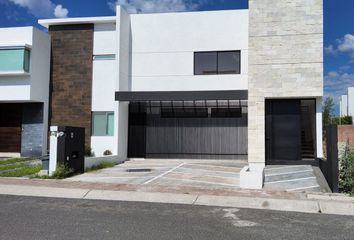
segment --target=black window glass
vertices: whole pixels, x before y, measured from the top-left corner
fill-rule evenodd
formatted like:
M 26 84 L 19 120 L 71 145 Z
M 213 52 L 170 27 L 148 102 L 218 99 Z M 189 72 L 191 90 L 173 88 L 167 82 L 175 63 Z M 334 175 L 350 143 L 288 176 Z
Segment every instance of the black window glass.
M 215 51 L 211 52 L 194 52 L 194 74 L 197 75 L 220 74 L 240 74 L 240 51 Z
M 240 72 L 240 52 L 238 51 L 231 51 L 229 52 L 218 52 L 218 74 L 239 74 Z
M 241 108 L 212 108 L 211 111 L 211 117 L 214 118 L 241 118 L 242 116 L 242 112 Z
M 161 108 L 161 117 L 164 118 L 207 118 L 208 116 L 208 109 L 206 108 Z
M 195 74 L 198 75 L 217 74 L 217 52 L 198 52 L 194 54 L 194 60 Z

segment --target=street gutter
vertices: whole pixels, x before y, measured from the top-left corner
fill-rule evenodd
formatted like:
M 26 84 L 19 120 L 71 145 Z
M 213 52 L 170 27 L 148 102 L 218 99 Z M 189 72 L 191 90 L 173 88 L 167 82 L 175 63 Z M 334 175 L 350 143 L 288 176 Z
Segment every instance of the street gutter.
M 320 194 L 314 193 L 310 194 L 306 194 L 304 199 L 296 198 L 289 199 L 282 197 L 276 197 L 276 194 L 264 197 L 256 196 L 232 195 L 234 196 L 214 195 L 199 193 L 183 193 L 142 191 L 103 190 L 91 188 L 70 188 L 42 186 L 7 184 L 0 184 L 0 195 L 14 195 L 40 197 L 62 198 L 100 200 L 142 202 L 180 204 L 227 207 L 244 208 L 284 211 L 311 213 L 333 214 L 340 215 L 350 215 L 354 216 L 354 198 L 336 194 Z

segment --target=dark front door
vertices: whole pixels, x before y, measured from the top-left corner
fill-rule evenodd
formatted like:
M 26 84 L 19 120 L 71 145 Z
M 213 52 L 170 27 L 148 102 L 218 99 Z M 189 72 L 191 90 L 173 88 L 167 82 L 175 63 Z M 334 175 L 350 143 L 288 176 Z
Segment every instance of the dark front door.
M 19 153 L 21 152 L 21 141 L 22 109 L 22 104 L 0 104 L 0 152 L 4 152 Z
M 266 157 L 267 161 L 276 160 L 301 160 L 301 100 L 266 100 Z
M 128 158 L 146 158 L 146 108 L 144 103 L 130 103 L 129 106 L 129 118 L 128 141 Z

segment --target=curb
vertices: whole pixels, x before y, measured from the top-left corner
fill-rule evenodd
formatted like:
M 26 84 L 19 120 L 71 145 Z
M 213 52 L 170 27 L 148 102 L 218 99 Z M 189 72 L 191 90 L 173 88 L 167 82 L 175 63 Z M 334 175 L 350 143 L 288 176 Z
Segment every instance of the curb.
M 123 201 L 145 202 L 156 203 L 183 204 L 206 206 L 244 208 L 270 210 L 309 213 L 336 214 L 337 215 L 349 215 L 354 216 L 354 202 L 353 198 L 345 198 L 341 201 L 323 197 L 317 197 L 312 196 L 307 199 L 291 199 L 275 198 L 255 197 L 233 196 L 222 196 L 199 194 L 166 193 L 152 192 L 126 191 L 99 190 L 91 189 L 68 188 L 28 186 L 4 184 L 0 184 L 0 195 L 9 195 L 58 198 L 100 200 Z

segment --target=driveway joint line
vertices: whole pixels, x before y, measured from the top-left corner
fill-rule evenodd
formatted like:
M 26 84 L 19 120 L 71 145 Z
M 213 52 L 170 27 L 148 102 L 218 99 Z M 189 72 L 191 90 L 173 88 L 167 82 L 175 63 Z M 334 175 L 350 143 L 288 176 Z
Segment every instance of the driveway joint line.
M 308 189 L 319 187 L 320 187 L 318 184 L 316 185 L 306 187 L 302 187 L 290 189 L 285 190 L 287 191 L 294 191 Z
M 233 168 L 242 169 L 242 167 L 230 166 L 222 166 L 218 165 L 204 164 L 190 163 L 186 163 L 186 165 L 192 165 L 197 166 L 210 167 L 225 168 L 230 169 L 228 168 Z
M 183 169 L 193 170 L 202 171 L 215 172 L 234 174 L 241 174 L 238 172 L 233 172 L 227 171 L 215 170 L 201 169 L 197 169 L 185 167 L 180 167 Z
M 171 179 L 179 181 L 184 181 L 193 182 L 202 183 L 218 185 L 228 186 L 232 186 L 236 188 L 239 186 L 236 184 L 219 183 L 215 182 L 205 181 L 198 180 L 188 179 L 181 179 L 170 177 L 165 177 L 165 179 Z
M 304 178 L 299 178 L 286 180 L 282 180 L 270 182 L 265 182 L 265 184 L 268 184 L 281 183 L 287 182 L 298 181 L 312 179 L 316 179 L 316 177 L 308 177 Z
M 187 163 L 184 162 L 179 165 L 159 175 L 152 178 L 153 179 L 148 180 L 142 184 L 144 185 L 148 184 L 168 174 L 169 173 L 170 173 L 177 169 Z
M 192 205 L 196 205 L 195 204 L 198 199 L 200 195 L 201 194 L 198 194 L 192 204 Z
M 85 198 L 88 194 L 88 193 L 92 191 L 92 189 L 89 189 L 84 195 L 82 198 L 82 199 L 86 199 Z
M 309 172 L 313 171 L 312 169 L 310 170 L 304 170 L 300 171 L 288 172 L 284 173 L 272 174 L 269 175 L 265 174 L 265 177 L 277 176 L 282 175 L 293 174 L 298 173 Z
M 267 168 L 266 166 L 265 170 L 267 171 L 268 169 L 268 171 L 275 170 L 283 169 L 294 168 L 304 167 L 308 168 L 308 165 L 295 165 L 293 166 L 285 166 L 281 167 Z

